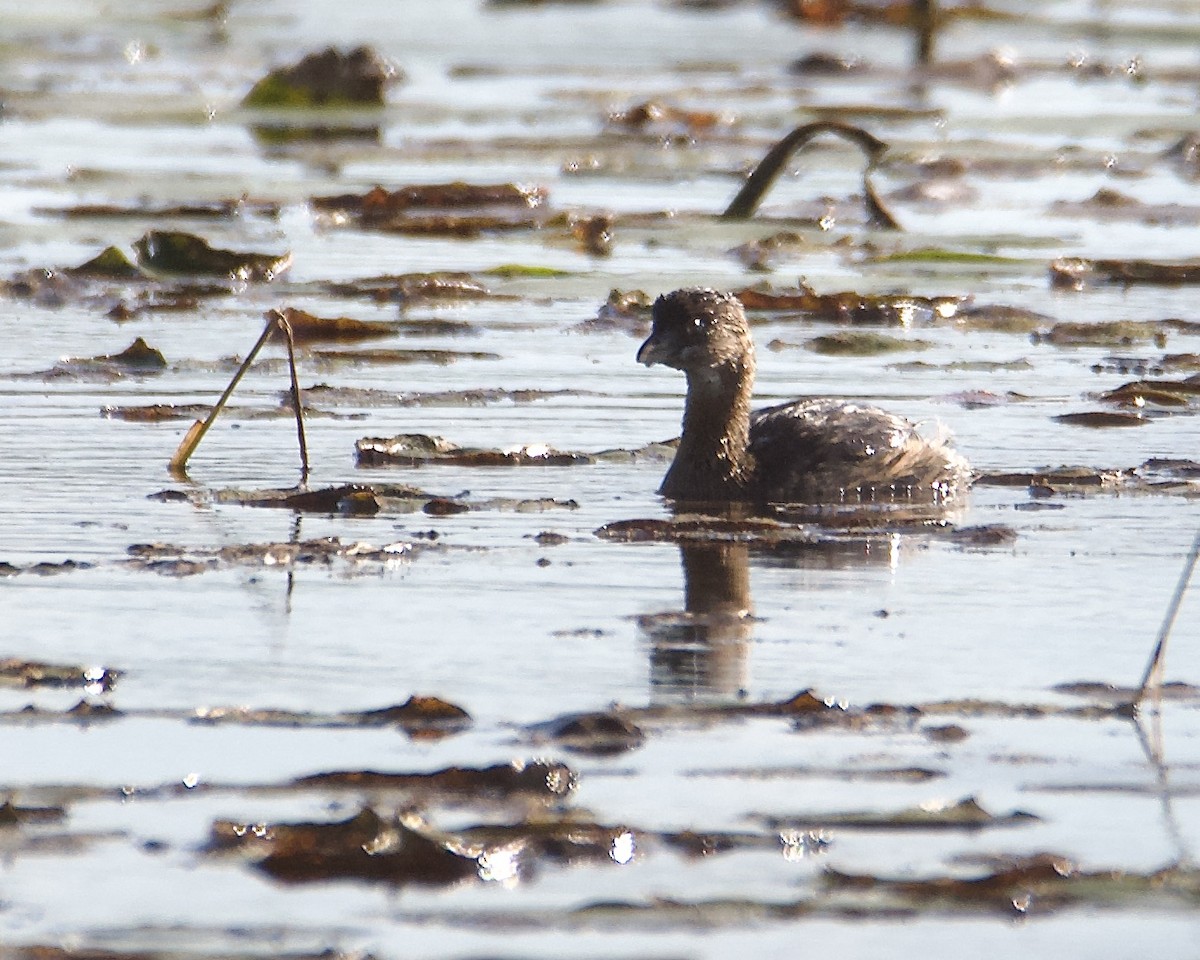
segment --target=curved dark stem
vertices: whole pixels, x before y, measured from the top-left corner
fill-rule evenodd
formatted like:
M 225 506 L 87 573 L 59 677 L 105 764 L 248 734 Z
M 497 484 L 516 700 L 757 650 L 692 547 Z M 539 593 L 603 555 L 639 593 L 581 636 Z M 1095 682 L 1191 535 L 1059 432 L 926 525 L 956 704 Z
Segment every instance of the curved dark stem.
M 898 223 L 884 208 L 869 183 L 869 174 L 887 149 L 888 145 L 863 129 L 836 121 L 818 121 L 798 127 L 774 145 L 755 168 L 722 215 L 723 219 L 745 220 L 752 216 L 792 155 L 816 137 L 825 133 L 837 135 L 859 147 L 869 161 L 864 176 L 864 188 L 868 213 L 873 224 L 889 229 L 899 229 Z

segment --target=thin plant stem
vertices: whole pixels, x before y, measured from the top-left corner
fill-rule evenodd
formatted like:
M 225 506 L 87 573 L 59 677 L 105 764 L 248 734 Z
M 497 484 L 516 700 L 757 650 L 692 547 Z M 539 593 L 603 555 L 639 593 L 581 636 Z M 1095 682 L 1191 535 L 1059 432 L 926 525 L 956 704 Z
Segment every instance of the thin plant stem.
M 203 421 L 197 420 L 192 425 L 169 462 L 169 468 L 173 475 L 186 475 L 186 464 L 263 347 L 277 329 L 283 333 L 287 346 L 290 369 L 292 402 L 295 410 L 301 461 L 301 485 L 306 484 L 309 472 L 309 466 L 300 391 L 294 352 L 294 337 L 289 323 L 279 311 L 273 310 L 267 313 L 267 322 L 262 333 L 242 363 L 207 417 Z
M 1142 702 L 1151 687 L 1158 689 L 1161 683 L 1167 641 L 1196 565 L 1200 550 L 1200 530 L 1195 537 L 1179 580 L 1160 629 L 1154 649 L 1136 695 L 1132 703 L 1136 705 Z
M 285 335 L 289 362 L 292 402 L 296 419 L 299 451 L 301 462 L 301 486 L 306 485 L 309 473 L 309 463 L 303 417 L 302 400 L 298 379 L 294 345 L 294 335 L 290 324 L 283 314 L 274 310 L 274 322 Z

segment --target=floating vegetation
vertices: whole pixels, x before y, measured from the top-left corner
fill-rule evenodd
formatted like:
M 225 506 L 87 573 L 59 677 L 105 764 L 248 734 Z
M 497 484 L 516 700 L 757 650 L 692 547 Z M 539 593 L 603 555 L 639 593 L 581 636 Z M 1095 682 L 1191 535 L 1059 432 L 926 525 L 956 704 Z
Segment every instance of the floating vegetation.
M 382 106 L 387 85 L 403 80 L 403 73 L 370 47 L 360 45 L 346 54 L 332 47 L 319 52 L 309 54 L 295 64 L 273 70 L 255 84 L 242 101 L 242 106 L 258 108 L 325 108 L 355 106 Z
M 1126 427 L 1142 426 L 1149 422 L 1147 418 L 1134 413 L 1107 411 L 1088 411 L 1082 412 L 1062 414 L 1054 417 L 1054 421 L 1070 425 L 1095 428 Z
M 594 462 L 587 454 L 557 451 L 543 444 L 532 444 L 504 450 L 490 450 L 475 448 L 464 448 L 445 438 L 420 434 L 401 434 L 390 438 L 366 437 L 356 441 L 357 464 L 361 467 L 416 466 L 436 462 L 473 466 L 568 466 Z
M 1059 289 L 1082 290 L 1089 283 L 1106 283 L 1127 286 L 1142 284 L 1174 286 L 1200 283 L 1200 262 L 1191 261 L 1172 263 L 1137 260 L 1092 260 L 1077 258 L 1060 258 L 1050 265 L 1051 286 Z
M 92 688 L 108 691 L 112 689 L 121 672 L 102 666 L 80 666 L 10 658 L 0 659 L 0 685 L 28 688 L 39 687 L 57 687 L 61 688 L 78 687 Z
M 544 209 L 549 196 L 544 188 L 511 184 L 475 184 L 454 182 L 442 184 L 406 186 L 390 191 L 377 187 L 365 194 L 316 197 L 310 202 L 317 213 L 332 224 L 349 223 L 364 229 L 415 235 L 438 235 L 464 238 L 475 237 L 485 232 L 532 229 L 544 225 L 549 216 Z
M 365 321 L 347 317 L 321 318 L 305 311 L 288 307 L 280 311 L 291 327 L 296 344 L 310 344 L 316 342 L 355 342 L 392 336 L 399 330 L 396 324 L 374 321 Z
M 930 348 L 933 344 L 927 340 L 898 338 L 875 332 L 857 331 L 840 331 L 816 337 L 805 342 L 805 348 L 816 353 L 829 356 L 849 356 L 860 357 L 907 351 L 918 351 Z
M 198 236 L 180 231 L 152 230 L 133 243 L 139 266 L 151 271 L 172 275 L 228 277 L 246 281 L 270 281 L 276 279 L 291 267 L 291 253 L 279 255 L 251 252 L 238 252 L 211 247 L 208 241 Z
M 776 291 L 769 288 L 753 287 L 739 290 L 735 293 L 747 310 L 798 313 L 811 320 L 852 326 L 911 326 L 955 317 L 964 297 L 923 297 L 907 295 L 864 295 L 848 291 L 829 294 L 818 294 L 806 284 L 800 283 L 795 290 Z
M 853 812 L 760 817 L 767 826 L 776 831 L 824 829 L 886 830 L 979 830 L 984 828 L 1017 826 L 1036 822 L 1039 818 L 1034 814 L 1019 810 L 1000 815 L 993 814 L 984 809 L 973 796 L 948 804 L 931 804 L 887 812 Z

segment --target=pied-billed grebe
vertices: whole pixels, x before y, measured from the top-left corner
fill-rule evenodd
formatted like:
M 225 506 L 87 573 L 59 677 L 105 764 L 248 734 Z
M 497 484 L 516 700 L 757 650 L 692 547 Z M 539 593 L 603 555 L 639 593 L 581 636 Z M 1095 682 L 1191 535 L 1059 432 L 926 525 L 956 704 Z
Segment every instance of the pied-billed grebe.
M 872 406 L 830 399 L 798 400 L 751 413 L 750 403 L 755 371 L 754 349 L 743 306 L 735 296 L 708 289 L 682 289 L 659 297 L 653 306 L 651 334 L 638 350 L 637 359 L 645 365 L 662 364 L 684 371 L 688 379 L 681 437 L 676 455 L 658 492 L 667 497 L 684 501 L 747 501 L 767 503 L 947 502 L 963 492 L 970 478 L 966 460 L 940 441 L 923 438 L 912 423 Z

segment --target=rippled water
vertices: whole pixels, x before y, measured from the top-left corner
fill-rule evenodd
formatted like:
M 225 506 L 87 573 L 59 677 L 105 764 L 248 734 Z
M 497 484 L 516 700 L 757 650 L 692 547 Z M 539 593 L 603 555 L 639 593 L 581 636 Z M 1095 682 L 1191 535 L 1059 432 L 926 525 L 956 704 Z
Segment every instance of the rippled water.
M 0 559 L 25 571 L 0 579 L 2 656 L 121 670 L 108 702 L 126 716 L 102 723 L 20 718 L 21 707 L 69 708 L 82 692 L 0 687 L 1 792 L 21 802 L 76 796 L 41 847 L 36 829 L 0 827 L 0 940 L 12 947 L 40 944 L 213 954 L 365 949 L 379 956 L 784 956 L 800 939 L 853 956 L 871 953 L 1091 955 L 1152 943 L 1160 956 L 1195 955 L 1195 905 L 1113 902 L 1011 918 L 968 910 L 760 918 L 719 904 L 786 902 L 819 891 L 825 871 L 915 877 L 969 871 L 973 856 L 1054 851 L 1090 870 L 1152 871 L 1195 852 L 1196 699 L 1164 707 L 1158 769 L 1126 720 L 955 714 L 968 738 L 946 744 L 912 730 L 801 732 L 782 719 L 656 726 L 641 749 L 605 760 L 533 739 L 525 725 L 610 705 L 781 700 L 805 688 L 854 706 L 978 698 L 995 704 L 1077 705 L 1051 688 L 1078 679 L 1136 685 L 1196 528 L 1194 490 L 1032 498 L 1025 487 L 977 486 L 956 526 L 1009 525 L 1014 541 L 977 549 L 937 532 L 887 531 L 838 551 L 735 551 L 730 574 L 755 615 L 722 640 L 676 656 L 651 615 L 683 612 L 686 567 L 678 545 L 608 543 L 593 532 L 611 521 L 669 516 L 655 491 L 666 464 L 651 460 L 553 468 L 355 468 L 356 439 L 420 431 L 481 448 L 537 443 L 586 452 L 641 447 L 678 431 L 683 384 L 676 374 L 635 364 L 636 334 L 584 330 L 612 290 L 807 282 L 819 291 L 904 292 L 1037 310 L 1055 321 L 1198 319 L 1189 286 L 1050 288 L 1047 266 L 1057 257 L 1188 259 L 1196 253 L 1195 182 L 1167 151 L 1196 125 L 1196 3 L 1015 5 L 1016 21 L 958 24 L 938 40 L 943 63 L 1003 49 L 1034 69 L 1001 86 L 908 75 L 909 38 L 885 27 L 802 28 L 755 2 L 710 10 L 642 1 L 493 8 L 468 0 L 359 5 L 231 3 L 224 19 L 62 0 L 32 8 L 0 0 L 0 275 L 79 264 L 111 243 L 126 248 L 149 227 L 181 226 L 223 247 L 293 253 L 285 279 L 118 324 L 92 303 L 0 298 Z M 889 809 L 974 796 L 991 812 L 1033 811 L 1037 824 L 976 832 L 831 830 L 829 848 L 805 858 L 752 849 L 692 860 L 646 840 L 630 862 L 545 865 L 519 883 L 397 889 L 350 882 L 284 886 L 201 850 L 214 820 L 328 820 L 352 814 L 360 797 L 265 790 L 296 776 L 332 769 L 431 770 L 542 757 L 564 759 L 580 776 L 573 805 L 597 821 L 642 830 L 764 830 L 764 816 Z M 866 398 L 917 419 L 941 421 L 979 471 L 1011 472 L 1065 464 L 1117 469 L 1196 454 L 1200 430 L 1186 409 L 1134 429 L 1084 429 L 1054 421 L 1057 414 L 1102 408 L 1096 395 L 1134 378 L 1106 361 L 1200 351 L 1198 337 L 1172 332 L 1167 343 L 1060 348 L 1017 334 L 922 325 L 889 333 L 931 344 L 921 351 L 862 358 L 823 357 L 800 347 L 831 325 L 765 313 L 754 318 L 762 404 L 810 393 Z M 300 383 L 401 391 L 538 388 L 552 393 L 530 404 L 343 406 L 307 422 L 313 485 L 404 482 L 447 497 L 574 500 L 575 508 L 345 517 L 206 503 L 208 491 L 292 486 L 298 480 L 293 422 L 245 415 L 278 404 L 288 378 L 278 360 L 250 374 L 178 482 L 165 469 L 186 425 L 130 423 L 100 415 L 106 406 L 214 402 L 271 308 L 296 305 L 320 315 L 396 320 L 399 307 L 329 292 L 323 283 L 428 270 L 469 270 L 499 297 L 410 308 L 402 317 L 468 322 L 474 335 L 398 336 L 379 345 L 493 353 L 449 364 L 327 366 L 301 352 Z M 543 183 L 555 210 L 617 214 L 613 256 L 588 256 L 560 228 L 442 240 L 327 228 L 308 209 L 311 196 L 448 181 Z M 325 44 L 369 41 L 408 73 L 377 117 L 380 138 L 266 147 L 237 101 L 264 70 Z M 780 134 L 832 106 L 893 145 L 875 183 L 906 229 L 899 235 L 868 231 L 856 209 L 860 160 L 836 143 L 800 156 L 754 222 L 716 221 L 745 171 Z M 194 549 L 328 537 L 383 545 L 433 531 L 441 547 L 384 565 L 229 567 L 185 578 L 159 575 L 127 563 L 129 545 L 161 541 Z M 469 731 L 434 741 L 383 729 L 191 725 L 188 712 L 221 705 L 336 713 L 399 704 L 413 694 L 439 695 L 471 712 Z M 52 211 L 80 203 L 189 203 L 241 195 L 282 203 L 279 219 L 62 218 Z M 735 125 L 699 135 L 620 132 L 604 117 L 648 99 L 731 114 Z M 40 376 L 62 358 L 116 354 L 140 335 L 169 360 L 160 376 Z M 1115 218 L 1054 210 L 1104 187 L 1180 215 Z M 947 205 L 904 199 L 937 156 L 962 160 L 962 198 Z M 728 251 L 783 229 L 804 237 L 764 278 Z M 1195 683 L 1196 605 L 1184 600 L 1166 675 Z M 798 79 L 787 65 L 815 50 L 864 57 L 874 71 Z M 846 779 L 859 766 L 931 766 L 942 776 L 926 783 Z M 870 259 L 924 247 L 1005 257 L 985 264 Z M 119 790 L 185 782 L 214 789 L 120 801 Z M 559 277 L 504 279 L 484 271 L 509 263 L 565 270 Z M 582 907 L 618 902 L 646 906 L 645 917 L 590 918 Z M 832 230 L 799 220 L 823 196 L 837 200 Z M 649 909 L 666 901 L 703 904 L 684 921 Z M 89 566 L 43 577 L 25 568 L 70 560 Z M 454 830 L 473 814 L 437 810 L 438 824 Z M 987 391 L 1005 403 L 964 405 L 964 391 Z M 1176 788 L 1165 800 L 1154 784 L 1164 769 Z M 150 499 L 164 489 L 191 494 L 190 502 Z

